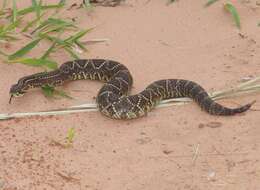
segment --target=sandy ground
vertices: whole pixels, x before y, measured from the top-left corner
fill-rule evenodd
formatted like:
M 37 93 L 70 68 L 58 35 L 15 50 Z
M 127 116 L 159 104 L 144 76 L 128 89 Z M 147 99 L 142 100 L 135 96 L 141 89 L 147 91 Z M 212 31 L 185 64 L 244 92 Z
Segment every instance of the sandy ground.
M 260 121 L 259 112 L 253 110 L 235 117 L 215 117 L 201 111 L 197 104 L 193 104 L 157 109 L 144 118 L 130 121 L 118 121 L 109 119 L 96 112 L 49 117 L 34 117 L 0 122 L 0 189 L 9 190 L 35 189 L 40 190 L 78 189 L 95 190 L 160 190 L 185 189 L 190 190 L 213 189 L 234 189 L 238 190 L 253 189 L 260 189 Z M 196 81 L 210 91 L 223 89 L 236 84 L 244 77 L 260 75 L 260 40 L 258 23 L 260 10 L 255 1 L 233 1 L 241 16 L 242 28 L 239 32 L 229 14 L 223 10 L 223 0 L 208 8 L 203 8 L 204 0 L 195 0 L 178 1 L 167 7 L 165 0 L 127 0 L 122 6 L 111 8 L 97 7 L 90 13 L 83 9 L 62 12 L 65 18 L 75 18 L 81 27 L 97 27 L 84 39 L 109 38 L 109 42 L 87 46 L 90 51 L 81 56 L 87 58 L 110 58 L 124 63 L 132 72 L 134 79 L 133 93 L 138 92 L 154 80 L 166 78 L 182 78 Z M 90 81 L 79 81 L 68 84 L 63 89 L 69 92 L 75 99 L 48 100 L 38 90 L 27 94 L 23 98 L 17 99 L 9 106 L 9 87 L 22 76 L 41 71 L 40 69 L 21 65 L 9 65 L 2 63 L 0 67 L 0 98 L 1 112 L 37 111 L 57 108 L 92 101 L 102 84 Z M 235 106 L 257 99 L 254 109 L 260 108 L 260 98 L 258 94 L 245 97 L 221 101 L 224 105 Z M 74 127 L 76 134 L 72 147 L 68 148 L 63 147 L 68 129 Z M 60 52 L 53 57 L 61 63 L 69 59 L 65 52 Z M 24 45 L 29 40 L 25 38 L 16 45 L 8 48 L 10 52 Z M 32 55 L 40 55 L 47 44 L 41 44 L 39 48 Z M 27 6 L 31 1 L 20 1 L 19 8 Z

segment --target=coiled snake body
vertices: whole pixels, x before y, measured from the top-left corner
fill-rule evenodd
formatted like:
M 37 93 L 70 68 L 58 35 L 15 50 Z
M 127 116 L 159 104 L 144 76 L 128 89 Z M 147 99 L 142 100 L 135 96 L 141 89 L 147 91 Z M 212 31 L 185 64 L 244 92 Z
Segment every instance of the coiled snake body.
M 202 109 L 211 114 L 216 115 L 232 115 L 246 111 L 251 107 L 252 103 L 247 104 L 238 108 L 233 109 L 222 106 L 211 99 L 206 91 L 201 86 L 194 82 L 180 79 L 174 79 L 160 80 L 152 83 L 141 92 L 135 95 L 128 95 L 133 83 L 132 77 L 128 69 L 124 65 L 114 61 L 99 59 L 88 59 L 86 60 L 76 60 L 67 62 L 63 64 L 57 69 L 53 71 L 39 73 L 23 77 L 15 84 L 10 89 L 11 98 L 22 95 L 29 89 L 39 87 L 46 85 L 57 86 L 69 81 L 85 79 L 98 80 L 105 82 L 104 86 L 99 90 L 96 101 L 100 112 L 111 118 L 118 119 L 131 119 L 140 117 L 146 115 L 150 110 L 154 108 L 159 101 L 171 98 L 188 97 L 193 99 Z

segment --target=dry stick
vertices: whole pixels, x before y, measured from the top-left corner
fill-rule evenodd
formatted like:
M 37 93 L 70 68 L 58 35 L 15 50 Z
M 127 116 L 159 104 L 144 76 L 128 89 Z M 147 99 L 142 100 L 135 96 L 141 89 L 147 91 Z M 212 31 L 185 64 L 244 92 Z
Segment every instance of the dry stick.
M 200 144 L 197 144 L 197 146 L 195 148 L 194 154 L 192 160 L 192 165 L 195 165 L 195 163 L 198 157 L 199 153 L 199 148 Z

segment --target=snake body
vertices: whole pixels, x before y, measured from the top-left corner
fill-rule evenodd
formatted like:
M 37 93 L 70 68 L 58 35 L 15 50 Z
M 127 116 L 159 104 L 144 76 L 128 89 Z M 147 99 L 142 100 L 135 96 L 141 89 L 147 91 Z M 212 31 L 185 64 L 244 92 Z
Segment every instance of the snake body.
M 217 103 L 209 97 L 208 93 L 198 84 L 192 81 L 180 79 L 173 79 L 159 80 L 152 83 L 139 93 L 134 95 L 128 95 L 133 83 L 132 77 L 126 66 L 115 61 L 99 59 L 88 59 L 86 60 L 76 60 L 63 63 L 59 68 L 53 71 L 39 73 L 23 77 L 15 84 L 11 87 L 10 91 L 11 97 L 23 95 L 27 91 L 32 88 L 40 87 L 44 85 L 58 86 L 70 81 L 85 79 L 97 80 L 105 82 L 103 86 L 99 91 L 96 100 L 100 112 L 111 118 L 118 119 L 131 119 L 140 117 L 145 115 L 157 105 L 162 100 L 173 98 L 186 97 L 192 98 L 205 111 L 213 115 L 234 115 L 238 113 L 244 112 L 251 107 L 252 103 L 233 109 L 225 107 Z

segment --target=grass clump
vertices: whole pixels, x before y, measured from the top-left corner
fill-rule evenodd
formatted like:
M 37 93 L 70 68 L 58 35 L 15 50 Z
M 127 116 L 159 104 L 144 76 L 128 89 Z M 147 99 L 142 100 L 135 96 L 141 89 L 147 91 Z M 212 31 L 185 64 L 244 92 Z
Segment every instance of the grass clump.
M 18 36 L 23 36 L 25 35 L 30 38 L 30 41 L 22 47 L 14 52 L 8 54 L 0 50 L 0 55 L 3 56 L 7 63 L 21 63 L 30 66 L 42 67 L 50 70 L 57 69 L 58 65 L 56 61 L 52 59 L 51 55 L 58 51 L 65 51 L 74 59 L 79 59 L 80 55 L 79 54 L 87 50 L 84 43 L 80 40 L 92 29 L 80 29 L 74 22 L 65 19 L 59 18 L 58 13 L 61 8 L 65 5 L 66 0 L 61 0 L 56 4 L 48 4 L 43 5 L 42 0 L 31 0 L 31 6 L 18 10 L 16 0 L 12 0 L 12 8 L 6 8 L 7 1 L 4 1 L 0 12 L 0 19 L 5 19 L 6 25 L 0 25 L 0 43 L 9 43 L 15 40 L 19 40 Z M 39 57 L 28 57 L 28 55 L 32 50 L 37 48 L 42 41 L 49 42 L 50 45 L 46 49 Z M 54 89 L 54 87 L 42 87 L 43 91 L 46 96 L 50 97 L 54 95 L 58 95 L 64 97 L 69 97 L 66 93 Z M 21 28 L 20 26 L 21 20 L 28 14 L 33 14 L 36 16 Z M 55 13 L 50 15 L 46 10 L 55 10 Z

